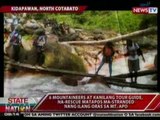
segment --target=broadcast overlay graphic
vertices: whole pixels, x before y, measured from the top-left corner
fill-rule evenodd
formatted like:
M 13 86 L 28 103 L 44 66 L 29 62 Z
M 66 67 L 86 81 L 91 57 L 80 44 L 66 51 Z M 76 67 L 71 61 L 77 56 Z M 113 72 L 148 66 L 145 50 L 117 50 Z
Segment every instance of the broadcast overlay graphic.
M 91 114 L 111 112 L 115 112 L 119 111 L 124 113 L 125 111 L 136 112 L 153 112 L 157 114 L 155 115 L 160 117 L 160 113 L 159 114 L 155 112 L 160 112 L 160 95 L 158 94 L 53 94 L 51 93 L 46 95 L 41 99 L 39 98 L 17 98 L 19 97 L 5 99 L 7 98 L 1 98 L 0 101 L 0 111 L 1 113 L 5 113 L 5 115 L 10 115 L 6 113 L 13 113 L 13 115 L 17 115 L 15 113 L 23 114 L 24 115 L 29 117 L 38 116 L 38 114 L 41 116 L 45 116 L 45 112 L 46 114 L 47 115 L 57 113 L 57 117 L 61 112 L 61 114 L 65 113 L 64 114 L 68 112 L 75 113 L 75 114 L 79 112 L 83 113 L 87 112 Z M 42 111 L 44 115 L 40 114 Z
M 82 12 L 88 7 L 86 6 L 4 6 L 0 8 L 0 12 L 14 12 L 18 13 L 20 12 L 24 13 L 25 12 L 34 12 L 32 13 L 41 12 L 45 12 L 43 13 L 48 12 L 52 12 L 56 13 L 59 12 L 63 12 L 68 13 L 66 12 L 73 13 L 71 12 L 77 13 Z
M 158 52 L 157 48 L 158 44 L 158 23 L 157 19 L 158 13 L 158 7 L 147 6 L 140 6 L 136 5 L 129 10 L 107 10 L 99 11 L 88 10 L 89 6 L 0 6 L 0 12 L 3 13 L 4 21 L 4 97 L 0 99 L 0 116 L 46 117 L 124 117 L 128 116 L 135 117 L 142 117 L 146 116 L 153 117 L 160 117 L 160 102 L 159 85 L 157 67 Z

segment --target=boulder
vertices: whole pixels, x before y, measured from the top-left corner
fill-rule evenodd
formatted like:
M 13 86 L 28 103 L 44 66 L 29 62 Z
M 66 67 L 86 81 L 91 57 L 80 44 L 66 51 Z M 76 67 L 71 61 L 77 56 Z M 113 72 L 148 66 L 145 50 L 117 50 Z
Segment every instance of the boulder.
M 72 34 L 76 33 L 76 32 L 73 28 L 69 28 L 69 33 Z
M 43 26 L 34 20 L 30 21 L 27 21 L 27 23 L 23 25 L 24 31 L 29 34 L 33 34 L 37 29 L 43 29 Z
M 43 34 L 44 32 L 45 34 L 45 29 L 41 28 L 39 28 L 35 30 L 34 33 L 34 34 L 39 35 Z
M 77 86 L 78 85 L 78 81 L 82 79 L 83 77 L 74 76 L 72 75 L 64 75 L 61 77 L 62 83 L 63 81 L 66 85 L 73 86 Z
M 24 28 L 36 29 L 40 27 L 39 26 L 37 23 L 26 22 L 28 23 L 24 24 Z
M 101 40 L 105 39 L 104 35 L 102 34 L 95 34 L 93 38 L 95 40 Z
M 103 34 L 103 31 L 99 29 L 97 29 L 93 31 L 93 34 Z
M 59 41 L 73 41 L 77 40 L 78 37 L 79 39 L 79 34 L 78 33 L 74 33 L 72 34 L 68 34 L 61 37 L 59 37 Z

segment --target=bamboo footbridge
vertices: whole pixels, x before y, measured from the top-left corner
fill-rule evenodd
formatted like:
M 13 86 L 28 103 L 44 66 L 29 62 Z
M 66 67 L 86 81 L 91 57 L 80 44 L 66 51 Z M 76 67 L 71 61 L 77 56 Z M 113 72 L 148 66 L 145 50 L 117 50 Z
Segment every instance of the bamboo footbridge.
M 66 75 L 83 76 L 84 77 L 99 77 L 103 80 L 106 85 L 110 84 L 118 86 L 127 87 L 142 89 L 148 89 L 155 90 L 157 89 L 157 85 L 140 84 L 133 83 L 127 82 L 126 82 L 125 78 L 131 77 L 129 73 L 125 74 L 116 75 L 111 77 L 108 77 L 101 75 L 92 74 L 88 73 L 84 73 L 72 71 L 65 70 L 59 69 L 55 69 L 40 67 L 41 66 L 36 67 L 28 64 L 21 63 L 17 63 L 8 61 L 4 61 L 5 64 L 11 64 L 9 65 L 14 66 L 18 69 L 25 69 L 34 71 L 39 72 L 47 73 L 51 74 Z M 158 72 L 155 70 L 144 70 L 146 71 L 141 71 L 137 73 L 137 75 L 138 77 L 143 76 L 156 74 Z

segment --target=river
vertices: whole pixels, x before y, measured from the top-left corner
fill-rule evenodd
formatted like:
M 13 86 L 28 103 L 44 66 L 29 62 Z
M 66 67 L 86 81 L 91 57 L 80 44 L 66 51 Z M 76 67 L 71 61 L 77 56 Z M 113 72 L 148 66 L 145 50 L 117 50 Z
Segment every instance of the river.
M 7 97 L 13 97 L 17 96 L 22 97 L 41 97 L 50 92 L 51 93 L 138 93 L 142 93 L 153 92 L 149 90 L 131 88 L 127 87 L 123 87 L 113 86 L 112 84 L 111 88 L 107 87 L 107 86 L 100 83 L 84 84 L 86 85 L 70 86 L 66 85 L 61 81 L 60 77 L 50 76 L 52 75 L 36 74 L 25 74 L 18 77 L 15 75 L 12 77 L 5 76 L 4 85 L 4 96 Z M 115 75 L 123 73 L 128 73 L 127 63 L 127 59 L 125 58 L 121 58 L 116 60 L 113 62 L 113 75 Z M 147 70 L 149 66 L 153 65 L 154 58 L 155 54 L 157 54 L 156 50 L 153 50 L 149 52 L 144 54 L 146 60 L 145 64 L 140 58 L 140 64 L 141 70 Z M 137 80 L 139 84 L 157 84 L 157 81 L 155 81 L 151 80 L 153 76 L 154 75 L 147 75 L 149 76 L 139 77 L 138 80 Z M 108 66 L 106 63 L 99 72 L 99 74 L 108 76 Z M 94 68 L 89 71 L 89 73 L 93 73 L 95 72 L 95 68 Z M 89 79 L 90 78 L 84 78 L 82 81 Z M 127 79 L 128 83 L 131 79 Z

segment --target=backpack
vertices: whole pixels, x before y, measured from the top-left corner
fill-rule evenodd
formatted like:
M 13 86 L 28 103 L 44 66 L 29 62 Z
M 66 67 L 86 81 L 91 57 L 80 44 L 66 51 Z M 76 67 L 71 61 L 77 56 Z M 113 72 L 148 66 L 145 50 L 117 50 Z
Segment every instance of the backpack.
M 15 33 L 12 33 L 10 41 L 10 43 L 14 43 L 12 44 L 16 43 L 14 44 L 20 44 L 20 40 L 22 40 L 18 37 L 21 35 L 17 32 L 13 32 Z
M 114 51 L 113 48 L 111 48 L 105 47 L 103 53 L 104 51 L 104 55 L 107 57 L 112 57 L 114 55 Z
M 140 47 L 139 48 L 138 47 L 136 51 L 138 56 L 142 55 L 143 53 Z M 129 49 L 128 51 L 129 48 L 127 46 L 127 55 L 129 55 Z M 133 43 L 133 44 L 136 49 L 136 43 Z
M 43 47 L 46 43 L 46 36 L 44 35 L 40 35 L 42 36 L 39 36 L 36 42 L 37 46 L 42 46 Z

